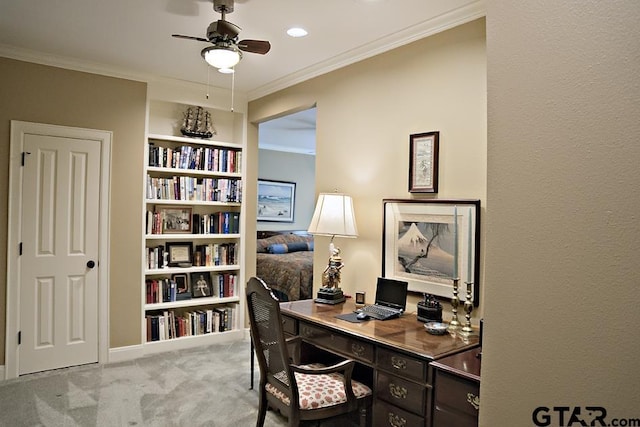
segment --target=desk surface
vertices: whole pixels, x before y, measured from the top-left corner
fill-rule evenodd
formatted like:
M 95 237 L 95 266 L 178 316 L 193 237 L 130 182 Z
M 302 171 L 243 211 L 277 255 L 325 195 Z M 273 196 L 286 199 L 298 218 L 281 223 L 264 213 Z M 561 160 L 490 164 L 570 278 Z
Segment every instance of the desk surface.
M 466 338 L 449 334 L 438 336 L 427 333 L 422 322 L 418 321 L 415 314 L 405 314 L 399 318 L 382 321 L 372 320 L 360 323 L 354 323 L 336 318 L 336 315 L 354 312 L 355 306 L 353 300 L 348 300 L 344 303 L 336 305 L 317 304 L 311 300 L 299 300 L 301 301 L 284 302 L 280 304 L 282 314 L 303 320 L 363 339 L 388 346 L 397 350 L 401 350 L 428 359 L 435 360 L 479 345 L 477 336 Z

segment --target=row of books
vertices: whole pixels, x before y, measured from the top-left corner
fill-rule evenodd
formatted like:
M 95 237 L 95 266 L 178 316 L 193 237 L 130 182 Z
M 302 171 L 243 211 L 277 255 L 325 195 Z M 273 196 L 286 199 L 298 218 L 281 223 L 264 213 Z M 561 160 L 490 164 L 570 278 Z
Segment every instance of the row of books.
M 196 245 L 194 250 L 193 265 L 196 266 L 207 266 L 230 265 L 237 265 L 239 252 L 237 243 L 215 243 Z
M 242 155 L 241 151 L 222 148 L 206 147 L 196 147 L 185 145 L 179 147 L 173 148 L 157 146 L 153 143 L 149 143 L 149 166 L 156 167 L 173 168 L 197 170 L 216 172 L 222 172 L 241 173 Z
M 167 213 L 167 209 L 157 207 L 156 211 L 148 210 L 146 216 L 146 234 L 177 233 L 176 229 L 183 233 L 202 234 L 238 234 L 240 231 L 240 213 L 231 211 L 217 212 L 206 214 L 190 214 L 189 207 L 183 217 L 179 217 L 180 223 L 180 227 L 176 223 L 176 215 L 173 213 Z
M 194 336 L 228 331 L 233 329 L 233 322 L 234 308 L 227 306 L 186 312 L 179 314 L 174 311 L 165 311 L 160 314 L 151 314 L 146 316 L 147 341 L 159 341 L 189 336 Z
M 147 173 L 147 185 L 146 198 L 149 200 L 172 200 L 197 201 L 242 202 L 242 181 L 239 179 L 215 178 L 202 178 L 186 176 L 175 176 L 167 178 L 153 177 Z
M 233 242 L 226 242 L 224 243 L 213 243 L 196 245 L 191 257 L 191 264 L 194 266 L 214 266 L 237 265 L 239 253 L 238 244 Z M 149 270 L 167 268 L 171 260 L 168 259 L 168 251 L 165 245 L 158 245 L 154 247 L 146 247 L 145 252 L 145 264 Z
M 147 279 L 145 284 L 146 288 L 146 304 L 154 304 L 172 302 L 201 297 L 232 297 L 237 295 L 237 275 L 233 273 L 213 273 L 200 272 L 192 273 L 189 277 L 185 274 L 175 274 L 170 278 Z M 203 281 L 204 285 L 197 285 Z
M 236 234 L 240 232 L 240 212 L 225 211 L 223 212 L 217 212 L 209 214 L 193 214 L 193 234 Z

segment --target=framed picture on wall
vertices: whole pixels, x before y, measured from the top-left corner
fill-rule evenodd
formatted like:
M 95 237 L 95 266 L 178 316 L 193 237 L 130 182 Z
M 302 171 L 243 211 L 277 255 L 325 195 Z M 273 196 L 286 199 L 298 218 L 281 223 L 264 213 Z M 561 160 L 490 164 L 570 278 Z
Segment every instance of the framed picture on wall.
M 295 194 L 296 183 L 292 182 L 279 181 L 258 179 L 258 192 L 257 221 L 264 221 L 289 222 L 294 222 Z
M 385 199 L 383 203 L 383 258 L 382 276 L 407 281 L 409 291 L 424 293 L 450 298 L 453 296 L 453 277 L 459 278 L 459 298 L 464 301 L 466 297 L 466 283 L 471 283 L 473 304 L 477 307 L 479 300 L 480 200 L 419 200 L 415 199 L 397 200 Z
M 409 192 L 416 193 L 438 193 L 438 167 L 439 145 L 439 131 L 430 132 L 410 135 L 410 140 L 409 185 Z

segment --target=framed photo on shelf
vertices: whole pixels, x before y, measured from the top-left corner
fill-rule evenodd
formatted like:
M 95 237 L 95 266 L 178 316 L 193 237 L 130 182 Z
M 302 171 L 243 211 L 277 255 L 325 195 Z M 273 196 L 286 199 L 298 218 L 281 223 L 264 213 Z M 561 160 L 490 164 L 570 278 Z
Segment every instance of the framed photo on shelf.
M 439 131 L 414 134 L 410 134 L 410 140 L 409 185 L 409 192 L 414 193 L 438 193 L 438 169 L 439 147 Z
M 171 279 L 176 283 L 176 300 L 180 301 L 181 300 L 186 300 L 192 298 L 191 289 L 189 279 L 187 274 L 183 274 L 172 274 Z
M 166 242 L 166 248 L 168 256 L 168 265 L 173 267 L 178 266 L 183 266 L 188 267 L 192 265 L 193 243 L 191 242 Z
M 192 297 L 195 298 L 206 297 L 210 297 L 213 295 L 213 291 L 210 274 L 209 272 L 192 272 L 191 275 L 191 279 Z
M 455 200 L 404 200 L 384 199 L 383 204 L 383 255 L 382 276 L 407 281 L 409 291 L 430 294 L 448 298 L 453 297 L 453 277 L 459 277 L 459 299 L 466 301 L 467 283 L 471 283 L 471 296 L 475 307 L 479 304 L 480 205 L 480 200 L 473 199 Z
M 258 208 L 257 221 L 264 221 L 289 222 L 294 222 L 295 194 L 296 183 L 292 182 L 277 181 L 258 179 Z
M 162 222 L 162 233 L 171 234 L 181 233 L 184 234 L 191 234 L 193 229 L 192 220 L 192 207 L 170 206 L 158 206 L 155 210 L 161 214 Z

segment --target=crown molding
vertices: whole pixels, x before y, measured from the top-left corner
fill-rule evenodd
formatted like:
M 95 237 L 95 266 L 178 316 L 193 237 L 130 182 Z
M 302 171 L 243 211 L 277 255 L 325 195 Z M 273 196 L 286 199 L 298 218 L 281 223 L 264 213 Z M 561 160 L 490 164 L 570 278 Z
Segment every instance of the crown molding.
M 247 92 L 249 102 L 254 100 L 310 79 L 402 46 L 410 43 L 486 16 L 486 7 L 485 0 L 479 0 L 471 4 L 464 6 L 398 32 L 390 36 L 371 42 L 322 62 L 288 75 Z

